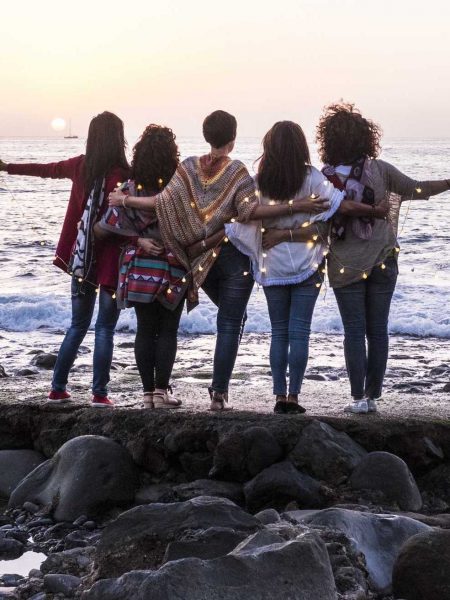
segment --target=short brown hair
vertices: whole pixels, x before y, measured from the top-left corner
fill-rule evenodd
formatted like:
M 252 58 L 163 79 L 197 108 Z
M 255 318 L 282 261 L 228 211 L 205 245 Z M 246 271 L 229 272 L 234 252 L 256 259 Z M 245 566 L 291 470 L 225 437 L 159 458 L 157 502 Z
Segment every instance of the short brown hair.
M 316 138 L 318 146 L 319 155 L 323 163 L 335 166 L 341 164 L 350 164 L 363 157 L 376 158 L 380 152 L 380 142 L 382 134 L 381 128 L 372 121 L 364 118 L 354 104 L 342 102 L 326 106 L 317 127 Z
M 220 148 L 235 140 L 237 131 L 237 122 L 234 116 L 222 110 L 216 110 L 205 118 L 203 125 L 203 134 L 206 141 L 214 148 Z

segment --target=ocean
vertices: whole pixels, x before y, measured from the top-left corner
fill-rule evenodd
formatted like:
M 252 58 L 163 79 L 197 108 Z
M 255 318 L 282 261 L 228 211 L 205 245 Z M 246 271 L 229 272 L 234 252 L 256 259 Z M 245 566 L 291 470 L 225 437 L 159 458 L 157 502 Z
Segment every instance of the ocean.
M 0 349 L 2 338 L 10 348 L 15 338 L 25 339 L 30 346 L 38 344 L 40 335 L 56 330 L 60 333 L 70 322 L 70 278 L 51 264 L 55 247 L 63 221 L 71 184 L 70 180 L 55 180 L 15 176 L 0 173 L 0 211 L 2 227 L 0 242 Z M 450 192 L 427 201 L 404 202 L 400 219 L 400 273 L 391 311 L 390 329 L 393 334 L 450 338 Z M 447 158 L 450 152 L 450 139 L 385 140 L 381 157 L 417 180 L 448 178 L 450 174 Z M 54 162 L 81 154 L 84 150 L 85 139 L 70 140 L 51 138 L 0 138 L 0 157 L 6 162 Z M 343 330 L 332 290 L 325 286 L 316 306 L 313 322 L 313 332 L 335 333 Z M 189 315 L 185 314 L 181 322 L 181 334 L 210 334 L 215 332 L 215 309 L 203 294 L 200 306 Z M 249 306 L 247 331 L 257 333 L 270 332 L 270 325 L 263 291 L 255 287 Z M 255 161 L 261 153 L 260 139 L 238 139 L 233 156 L 242 160 L 253 174 Z M 182 157 L 206 153 L 206 147 L 201 138 L 178 138 Z M 123 332 L 135 330 L 134 310 L 123 311 L 117 328 Z M 313 164 L 320 166 L 313 143 Z

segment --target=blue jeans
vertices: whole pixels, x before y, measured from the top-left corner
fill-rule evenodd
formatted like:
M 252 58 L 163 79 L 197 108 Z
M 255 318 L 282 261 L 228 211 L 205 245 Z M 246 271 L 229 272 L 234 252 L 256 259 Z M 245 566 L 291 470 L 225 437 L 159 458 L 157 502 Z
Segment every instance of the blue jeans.
M 387 363 L 389 346 L 388 329 L 388 320 L 391 302 L 396 283 L 398 272 L 397 261 L 393 258 L 389 258 L 385 261 L 386 269 L 375 266 L 368 278 L 334 290 L 344 328 L 344 349 L 347 371 L 350 381 L 352 395 L 355 400 L 359 400 L 365 397 L 375 399 L 381 396 L 384 377 Z
M 252 291 L 254 283 L 250 270 L 250 260 L 229 242 L 223 244 L 219 255 L 207 276 L 202 288 L 218 308 L 217 319 L 217 333 L 213 371 L 212 390 L 219 392 L 227 392 L 246 318 L 246 307 Z
M 95 286 L 88 284 L 79 284 L 76 279 L 72 279 L 72 317 L 71 324 L 65 336 L 60 348 L 54 370 L 52 382 L 52 389 L 56 391 L 65 391 L 69 373 L 77 356 L 78 350 L 87 332 L 91 322 L 97 297 Z M 117 307 L 116 301 L 106 289 L 100 288 L 99 295 L 99 308 L 95 328 L 95 340 L 93 360 L 93 383 L 92 390 L 95 395 L 102 396 L 107 396 L 107 387 L 110 377 L 110 370 L 113 353 L 113 345 L 114 333 L 120 311 Z
M 287 385 L 286 374 L 289 365 L 289 394 L 299 394 L 309 355 L 309 341 L 312 317 L 316 301 L 320 290 L 316 284 L 322 281 L 317 272 L 300 284 L 269 286 L 263 288 L 267 300 L 272 333 L 270 351 L 270 360 L 273 382 L 273 394 L 278 395 L 287 395 Z

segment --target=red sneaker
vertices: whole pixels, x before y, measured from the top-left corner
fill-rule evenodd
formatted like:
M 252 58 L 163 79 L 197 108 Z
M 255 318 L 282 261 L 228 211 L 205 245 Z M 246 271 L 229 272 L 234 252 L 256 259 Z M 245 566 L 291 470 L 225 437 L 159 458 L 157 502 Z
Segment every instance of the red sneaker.
M 71 398 L 71 394 L 69 392 L 65 391 L 61 391 L 51 390 L 49 394 L 48 393 L 48 398 L 51 400 L 65 400 Z
M 92 398 L 92 405 L 98 407 L 112 407 L 114 406 L 114 402 L 107 397 L 99 396 L 94 395 Z

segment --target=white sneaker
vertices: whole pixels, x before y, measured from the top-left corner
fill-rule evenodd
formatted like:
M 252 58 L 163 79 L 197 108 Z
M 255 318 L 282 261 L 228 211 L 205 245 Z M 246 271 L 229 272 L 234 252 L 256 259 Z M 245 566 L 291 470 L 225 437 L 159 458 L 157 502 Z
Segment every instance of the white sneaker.
M 368 412 L 374 413 L 378 411 L 377 402 L 375 399 L 369 399 L 367 400 L 368 408 Z
M 363 399 L 364 400 L 359 400 L 352 402 L 354 403 L 349 404 L 344 408 L 344 412 L 348 413 L 359 414 L 367 414 L 369 410 L 367 400 Z

